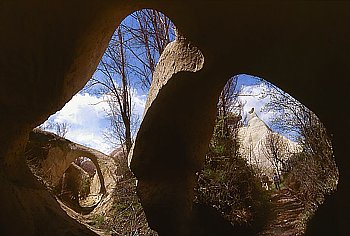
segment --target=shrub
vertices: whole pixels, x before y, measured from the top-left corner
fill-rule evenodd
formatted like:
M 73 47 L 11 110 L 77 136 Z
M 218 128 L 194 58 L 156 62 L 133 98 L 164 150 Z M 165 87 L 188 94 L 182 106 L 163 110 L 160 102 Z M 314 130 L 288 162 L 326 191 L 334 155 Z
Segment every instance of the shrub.
M 256 233 L 263 225 L 267 217 L 266 216 L 269 212 L 268 197 L 268 192 L 262 189 L 260 181 L 255 171 L 237 151 L 239 144 L 236 133 L 239 126 L 237 123 L 233 124 L 226 122 L 221 122 L 219 116 L 205 161 L 204 169 L 198 175 L 198 184 L 195 190 L 195 202 L 201 204 L 208 206 L 213 207 L 219 211 L 221 215 L 233 225 L 249 227 Z M 226 130 L 221 127 L 224 123 L 230 125 L 227 132 L 220 132 L 220 130 Z M 230 118 L 231 122 L 239 122 L 239 119 L 234 119 Z M 232 113 L 229 117 L 233 117 Z
M 211 206 L 218 210 L 225 219 L 236 225 L 250 225 L 262 220 L 259 216 L 265 214 L 268 207 L 267 203 L 268 195 L 261 187 L 261 183 L 245 160 L 240 157 L 233 157 L 229 159 L 224 158 L 215 160 L 207 160 L 204 169 L 199 175 L 198 185 L 195 191 L 195 202 Z

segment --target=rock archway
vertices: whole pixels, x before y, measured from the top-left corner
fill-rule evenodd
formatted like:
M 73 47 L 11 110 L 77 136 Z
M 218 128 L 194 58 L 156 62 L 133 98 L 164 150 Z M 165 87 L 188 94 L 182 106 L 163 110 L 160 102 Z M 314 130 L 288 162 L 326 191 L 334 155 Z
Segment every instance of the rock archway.
M 98 194 L 102 196 L 98 199 L 102 199 L 102 197 L 107 191 L 105 183 L 105 177 L 111 179 L 110 174 L 104 172 L 105 176 L 102 173 L 105 168 L 100 168 L 105 166 L 105 162 L 109 161 L 110 157 L 93 149 L 83 146 L 60 137 L 52 133 L 40 130 L 41 129 L 35 129 L 30 132 L 28 143 L 27 143 L 25 155 L 32 170 L 36 171 L 37 177 L 41 179 L 48 188 L 56 189 L 57 195 L 59 195 L 65 185 L 79 185 L 83 173 L 88 174 L 82 169 L 82 165 L 77 165 L 74 163 L 77 158 L 84 157 L 89 159 L 93 163 L 99 183 L 99 189 Z M 88 207 L 82 207 L 79 203 L 78 195 L 74 201 L 75 202 L 67 201 L 70 203 L 70 207 L 76 211 L 84 214 L 92 211 L 98 204 L 98 202 Z M 76 187 L 72 190 L 78 194 Z M 70 180 L 64 180 L 70 176 Z
M 106 191 L 103 174 L 102 174 L 99 161 L 107 156 L 97 151 L 75 143 L 51 133 L 37 129 L 34 129 L 30 134 L 26 149 L 26 157 L 39 165 L 43 173 L 47 173 L 46 178 L 52 185 L 57 186 L 60 179 L 71 164 L 73 162 L 80 157 L 87 157 L 94 163 L 101 186 L 100 193 L 104 194 Z
M 317 213 L 309 229 L 311 235 L 318 232 L 341 235 L 342 230 L 347 228 L 349 205 L 349 195 L 350 163 L 347 157 L 350 127 L 347 121 L 348 113 L 345 96 L 350 50 L 349 3 L 343 2 L 292 2 L 286 3 L 214 2 L 188 2 L 179 4 L 151 1 L 132 2 L 128 1 L 46 1 L 38 0 L 33 2 L 4 0 L 0 5 L 0 26 L 3 35 L 0 39 L 0 74 L 1 82 L 0 103 L 3 111 L 0 120 L 0 184 L 3 193 L 0 198 L 3 208 L 0 214 L 3 233 L 11 235 L 45 235 L 50 234 L 93 235 L 93 233 L 72 220 L 59 208 L 57 203 L 33 177 L 25 164 L 24 151 L 31 130 L 64 105 L 84 84 L 91 76 L 116 26 L 129 13 L 143 7 L 157 8 L 167 14 L 186 37 L 201 51 L 205 58 L 203 68 L 196 72 L 179 72 L 172 75 L 159 92 L 145 116 L 134 152 L 149 145 L 149 151 L 161 143 L 162 150 L 142 162 L 156 160 L 175 148 L 181 149 L 169 156 L 177 168 L 172 169 L 160 164 L 157 175 L 149 176 L 148 170 L 134 164 L 135 173 L 149 185 L 159 184 L 165 186 L 164 193 L 169 199 L 186 201 L 186 196 L 191 196 L 190 188 L 193 181 L 193 171 L 200 168 L 203 150 L 210 135 L 216 97 L 230 75 L 244 73 L 258 75 L 267 79 L 302 102 L 317 114 L 333 136 L 333 144 L 340 175 L 339 189 Z M 170 214 L 184 226 L 178 232 L 188 232 L 187 214 L 190 207 L 189 203 Z M 161 220 L 151 223 L 162 232 L 173 226 Z M 151 203 L 148 218 L 158 218 Z M 173 135 L 164 140 L 157 140 L 153 134 L 158 134 L 165 138 L 167 133 Z M 178 119 L 169 124 L 165 124 L 171 113 Z M 176 181 L 173 177 L 178 170 L 181 174 Z M 148 141 L 138 141 L 146 137 L 154 137 Z M 203 129 L 199 129 L 199 124 L 208 123 Z M 174 189 L 168 188 L 168 183 L 176 185 Z M 183 126 L 187 129 L 174 130 Z M 173 67 L 167 64 L 163 68 Z M 176 162 L 177 155 L 181 158 Z

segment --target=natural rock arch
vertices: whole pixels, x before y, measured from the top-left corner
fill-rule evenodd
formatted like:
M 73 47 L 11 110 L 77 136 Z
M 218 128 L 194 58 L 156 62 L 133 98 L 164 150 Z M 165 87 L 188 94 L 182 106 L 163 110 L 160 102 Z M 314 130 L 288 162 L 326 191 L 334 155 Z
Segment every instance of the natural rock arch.
M 127 1 L 50 1 L 37 0 L 33 3 L 21 0 L 13 1 L 7 0 L 0 4 L 0 26 L 3 35 L 0 39 L 0 73 L 1 82 L 0 103 L 2 108 L 0 140 L 0 182 L 3 194 L 0 199 L 4 206 L 1 215 L 3 232 L 10 234 L 53 234 L 91 235 L 94 234 L 67 217 L 52 198 L 32 176 L 25 164 L 24 151 L 30 130 L 64 105 L 84 84 L 91 76 L 117 24 L 128 14 L 143 7 L 151 7 L 161 10 L 171 18 L 183 35 L 201 50 L 205 58 L 203 69 L 197 72 L 180 72 L 173 75 L 154 101 L 153 112 L 162 123 L 167 116 L 162 117 L 159 113 L 167 114 L 166 103 L 177 107 L 184 99 L 175 100 L 185 94 L 196 100 L 199 107 L 205 103 L 212 107 L 221 88 L 232 74 L 245 73 L 258 75 L 269 80 L 301 101 L 317 114 L 333 136 L 333 144 L 340 175 L 338 190 L 317 213 L 309 232 L 327 232 L 339 235 L 347 226 L 348 218 L 344 212 L 350 211 L 349 196 L 350 163 L 347 158 L 350 126 L 347 120 L 348 110 L 343 108 L 347 105 L 345 97 L 350 49 L 350 30 L 347 24 L 350 20 L 349 3 L 313 2 L 268 3 L 230 2 L 213 3 L 209 2 L 179 4 L 150 1 L 131 2 Z M 193 147 L 201 153 L 210 134 L 204 131 L 202 146 L 190 147 L 186 140 L 193 137 L 198 141 L 199 135 L 189 127 L 188 133 L 177 132 L 175 147 L 182 146 L 185 153 Z M 189 116 L 177 121 L 176 129 L 184 122 L 194 124 Z M 177 183 L 185 185 L 192 182 L 193 178 L 180 178 Z M 210 122 L 214 111 L 208 108 L 210 112 L 202 116 Z M 189 164 L 186 159 L 179 168 L 189 169 Z M 336 74 L 339 85 L 329 81 Z M 152 135 L 152 121 L 144 121 L 151 125 L 147 135 Z M 201 165 L 199 159 L 191 170 Z M 343 109 L 338 109 L 334 104 L 340 104 Z M 185 222 L 182 231 L 188 230 Z M 166 225 L 157 225 L 164 230 Z M 189 94 L 190 83 L 193 93 Z M 68 226 L 63 228 L 57 225 Z
M 26 149 L 26 155 L 27 159 L 33 157 L 36 163 L 41 166 L 41 171 L 48 174 L 46 178 L 52 185 L 56 186 L 61 178 L 72 162 L 80 157 L 87 157 L 94 163 L 101 186 L 100 193 L 103 194 L 107 191 L 104 182 L 104 178 L 99 163 L 100 159 L 105 158 L 106 155 L 90 148 L 71 142 L 52 133 L 35 129 L 29 134 L 29 138 Z

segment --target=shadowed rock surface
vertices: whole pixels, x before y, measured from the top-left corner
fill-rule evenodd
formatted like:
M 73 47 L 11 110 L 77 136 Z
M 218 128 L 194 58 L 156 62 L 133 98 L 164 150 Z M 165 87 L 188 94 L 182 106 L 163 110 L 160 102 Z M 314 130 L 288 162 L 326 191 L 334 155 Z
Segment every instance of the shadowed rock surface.
M 102 212 L 108 212 L 113 206 L 113 192 L 117 184 L 116 170 L 118 166 L 115 162 L 113 158 L 98 151 L 88 147 L 83 146 L 49 132 L 43 131 L 39 129 L 34 129 L 30 134 L 26 149 L 26 155 L 28 164 L 35 175 L 49 190 L 52 194 L 56 195 L 57 199 L 63 208 L 72 218 L 77 219 L 82 218 L 82 214 L 87 216 L 81 222 L 88 222 L 91 217 Z M 79 200 L 80 195 L 83 194 L 81 190 L 84 179 L 90 179 L 90 184 L 87 199 Z M 74 163 L 82 164 L 86 163 L 86 170 L 97 173 L 91 176 L 82 167 Z M 90 158 L 82 163 L 78 161 L 80 157 Z
M 0 185 L 2 194 L 0 198 L 3 208 L 0 214 L 3 235 L 94 235 L 89 230 L 67 217 L 52 197 L 34 177 L 26 165 L 24 153 L 30 131 L 63 106 L 91 77 L 115 29 L 122 19 L 133 11 L 146 7 L 158 9 L 168 15 L 188 41 L 201 51 L 205 59 L 202 69 L 196 72 L 180 72 L 173 74 L 157 95 L 144 118 L 138 139 L 142 137 L 154 137 L 147 142 L 139 142 L 155 150 L 158 144 L 162 148 L 151 156 L 144 156 L 145 169 L 136 167 L 135 172 L 141 180 L 139 188 L 150 189 L 140 194 L 144 200 L 153 195 L 152 203 L 145 201 L 146 213 L 153 226 L 166 236 L 174 226 L 159 209 L 169 210 L 169 218 L 180 222 L 180 231 L 188 231 L 187 219 L 191 204 L 192 187 L 194 180 L 193 173 L 201 167 L 208 141 L 211 135 L 217 98 L 227 79 L 233 75 L 243 73 L 259 76 L 273 83 L 300 101 L 317 114 L 332 135 L 334 151 L 340 175 L 338 190 L 335 195 L 328 198 L 312 220 L 307 233 L 311 235 L 343 235 L 349 221 L 350 162 L 348 156 L 349 131 L 347 100 L 343 98 L 348 92 L 347 84 L 350 47 L 350 14 L 350 2 L 286 2 L 270 3 L 266 2 L 206 1 L 189 1 L 180 3 L 152 1 L 45 1 L 4 0 L 0 4 L 0 27 L 2 34 L 0 38 L 0 103 L 2 110 L 0 121 Z M 161 164 L 155 170 L 155 174 L 149 174 L 150 163 L 166 156 L 170 162 Z M 173 203 L 178 201 L 185 204 L 179 207 Z M 171 68 L 171 64 L 165 64 L 164 68 Z M 153 134 L 161 134 L 158 139 Z M 179 173 L 177 180 L 174 173 Z M 161 205 L 166 201 L 168 205 Z
M 96 165 L 97 174 L 101 184 L 100 193 L 105 193 L 106 191 L 104 180 L 99 163 L 102 158 L 106 158 L 106 155 L 98 151 L 70 141 L 60 137 L 50 132 L 42 131 L 38 129 L 34 129 L 30 134 L 30 135 L 26 149 L 26 156 L 30 165 L 36 165 L 36 170 L 40 170 L 39 176 L 50 186 L 56 187 L 67 169 L 78 157 L 88 157 Z M 78 167 L 73 168 L 77 169 Z
M 198 87 L 197 98 L 192 98 L 193 87 L 200 82 L 197 78 L 193 78 L 193 73 L 202 67 L 204 58 L 199 50 L 182 37 L 178 37 L 178 39 L 168 45 L 159 60 L 147 101 L 144 119 L 138 133 L 132 153 L 131 168 L 138 180 L 138 193 L 147 216 L 150 226 L 158 230 L 162 234 L 171 232 L 175 235 L 186 234 L 185 229 L 191 217 L 192 198 L 195 181 L 195 172 L 200 170 L 202 161 L 201 160 L 204 156 L 208 142 L 202 142 L 201 136 L 210 134 L 213 123 L 212 116 L 204 116 L 211 111 L 216 109 L 215 104 L 209 102 L 202 106 L 198 106 L 199 100 L 208 99 L 209 94 L 201 93 Z M 186 126 L 184 122 L 187 117 L 198 118 Z M 178 93 L 182 94 L 176 100 L 182 100 L 181 104 L 170 100 Z M 172 148 L 174 142 L 182 142 L 177 148 Z M 179 81 L 180 86 L 174 86 L 175 81 Z M 169 63 L 173 66 L 166 67 Z

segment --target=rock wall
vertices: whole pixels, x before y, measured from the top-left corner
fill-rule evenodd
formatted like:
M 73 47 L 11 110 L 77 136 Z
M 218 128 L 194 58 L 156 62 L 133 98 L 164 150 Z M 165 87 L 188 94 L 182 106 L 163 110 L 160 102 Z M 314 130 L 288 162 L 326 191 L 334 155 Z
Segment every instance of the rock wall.
M 140 165 L 135 166 L 136 173 L 145 185 L 169 186 L 163 195 L 171 202 L 163 207 L 169 211 L 170 219 L 174 218 L 185 224 L 190 202 L 189 196 L 193 180 L 193 172 L 200 167 L 212 129 L 217 96 L 229 77 L 241 73 L 256 75 L 268 80 L 290 94 L 316 113 L 332 135 L 335 155 L 340 174 L 338 190 L 317 213 L 308 231 L 310 235 L 326 234 L 342 235 L 342 230 L 348 228 L 350 205 L 349 201 L 350 177 L 350 163 L 348 156 L 349 131 L 347 101 L 343 95 L 348 93 L 347 81 L 350 49 L 349 2 L 283 2 L 276 3 L 223 1 L 219 4 L 210 1 L 177 3 L 162 1 L 97 1 L 83 1 L 5 0 L 0 3 L 0 27 L 2 36 L 0 40 L 0 103 L 2 110 L 0 121 L 0 185 L 2 194 L 0 198 L 3 208 L 0 213 L 2 233 L 6 235 L 92 235 L 93 233 L 67 217 L 58 205 L 32 175 L 25 163 L 24 152 L 30 131 L 62 107 L 90 78 L 98 63 L 115 28 L 125 16 L 135 10 L 147 7 L 161 10 L 173 20 L 179 30 L 201 51 L 205 58 L 203 68 L 196 72 L 180 72 L 173 74 L 153 101 L 144 118 L 139 138 L 150 137 L 150 151 L 159 145 L 162 151 L 144 156 L 145 169 Z M 166 157 L 169 162 L 153 168 L 156 174 L 148 178 L 151 164 L 160 157 Z M 175 227 L 166 220 L 152 221 L 166 235 L 165 229 Z M 163 192 L 154 191 L 154 204 L 161 206 Z M 169 204 L 179 199 L 188 203 L 177 211 L 178 205 Z M 159 214 L 150 210 L 147 214 L 149 218 L 158 218 Z M 181 177 L 174 179 L 175 172 L 181 173 Z M 173 67 L 167 63 L 164 67 Z
M 46 186 L 50 190 L 51 194 L 56 194 L 61 201 L 67 206 L 76 212 L 67 211 L 70 215 L 76 219 L 82 214 L 98 214 L 109 211 L 112 207 L 113 203 L 113 193 L 116 187 L 117 181 L 116 171 L 118 166 L 115 162 L 113 158 L 98 151 L 75 143 L 49 132 L 43 131 L 39 129 L 34 129 L 30 134 L 25 153 L 28 160 L 28 164 L 33 172 Z M 89 173 L 83 169 L 84 163 L 88 166 L 87 171 L 91 170 L 95 173 L 91 179 L 90 192 L 93 196 L 90 197 L 89 206 L 81 205 L 78 196 L 79 192 L 84 179 L 90 179 Z M 84 157 L 80 167 L 75 162 L 79 157 Z M 66 207 L 61 205 L 64 210 Z
M 167 46 L 158 63 L 147 101 L 144 118 L 138 133 L 132 153 L 131 168 L 138 180 L 137 190 L 151 228 L 155 229 L 162 235 L 189 235 L 188 226 L 191 221 L 193 190 L 196 179 L 195 171 L 199 171 L 203 161 L 205 148 L 209 141 L 203 142 L 198 136 L 204 132 L 209 133 L 213 123 L 211 116 L 205 117 L 206 112 L 211 112 L 216 109 L 209 104 L 204 107 L 198 105 L 198 99 L 208 99 L 199 85 L 194 91 L 194 85 L 200 81 L 193 77 L 193 73 L 201 69 L 204 63 L 204 58 L 201 52 L 185 38 L 181 36 Z M 179 103 L 170 100 L 180 92 L 182 97 L 176 97 L 183 102 Z M 194 122 L 185 123 L 188 117 L 199 118 Z M 173 149 L 173 143 L 182 142 L 179 146 Z
M 42 131 L 39 129 L 34 129 L 30 134 L 26 149 L 26 155 L 30 165 L 36 165 L 35 169 L 40 169 L 41 175 L 40 177 L 53 186 L 57 186 L 64 173 L 75 160 L 80 157 L 87 157 L 94 163 L 97 169 L 97 175 L 102 186 L 101 193 L 105 193 L 106 191 L 104 180 L 100 165 L 101 159 L 108 158 L 106 155 L 96 150 L 83 146 L 60 137 L 50 132 Z

